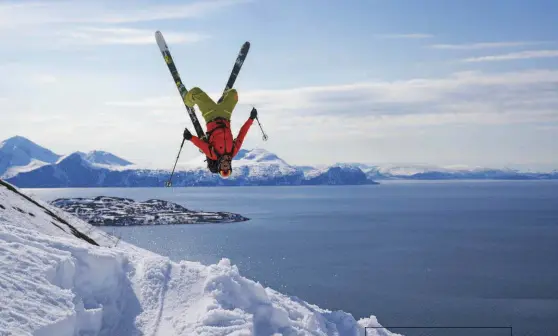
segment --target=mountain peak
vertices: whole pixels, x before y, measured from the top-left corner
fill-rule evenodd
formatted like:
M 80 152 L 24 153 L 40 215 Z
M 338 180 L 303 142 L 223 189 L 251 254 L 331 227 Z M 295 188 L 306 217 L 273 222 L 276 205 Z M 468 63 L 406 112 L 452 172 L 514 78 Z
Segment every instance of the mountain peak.
M 84 162 L 88 163 L 85 158 L 86 154 L 80 151 L 76 151 L 66 155 L 61 156 L 56 163 L 59 164 L 63 162 Z
M 286 162 L 273 153 L 261 148 L 254 148 L 256 149 L 249 150 L 241 149 L 235 157 L 234 160 L 241 160 L 246 161 L 263 163 L 264 162 L 272 162 L 286 164 Z
M 21 146 L 40 146 L 28 139 L 22 136 L 17 135 L 4 140 L 0 145 L 0 149 L 9 148 L 13 148 Z
M 120 166 L 126 166 L 134 164 L 111 153 L 104 151 L 98 150 L 94 150 L 89 152 L 85 155 L 84 159 L 93 164 L 107 165 Z
M 35 166 L 39 166 L 43 164 L 52 163 L 56 162 L 60 156 L 45 148 L 22 136 L 17 135 L 3 141 L 0 145 L 0 176 L 4 174 L 7 170 L 12 168 L 17 169 L 31 165 Z

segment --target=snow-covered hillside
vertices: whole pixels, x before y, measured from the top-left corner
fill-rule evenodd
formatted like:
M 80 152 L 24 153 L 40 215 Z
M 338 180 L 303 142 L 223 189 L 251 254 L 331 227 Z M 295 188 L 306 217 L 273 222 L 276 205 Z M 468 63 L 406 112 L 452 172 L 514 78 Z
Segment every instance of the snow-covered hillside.
M 44 202 L 28 197 L 12 186 L 0 181 L 0 288 L 0 335 L 49 335 L 66 336 L 89 335 L 212 335 L 355 335 L 364 336 L 364 326 L 380 327 L 367 330 L 367 335 L 394 335 L 379 325 L 374 316 L 356 321 L 350 314 L 340 311 L 329 311 L 275 291 L 240 275 L 238 269 L 225 258 L 217 264 L 207 266 L 189 261 L 174 262 L 169 259 L 121 241 L 116 245 L 117 240 L 92 226 Z
M 55 162 L 59 159 L 60 155 L 56 154 L 45 148 L 40 146 L 24 137 L 18 136 L 14 136 L 0 143 L 0 177 L 5 178 L 13 176 L 20 172 L 32 170 L 46 164 Z

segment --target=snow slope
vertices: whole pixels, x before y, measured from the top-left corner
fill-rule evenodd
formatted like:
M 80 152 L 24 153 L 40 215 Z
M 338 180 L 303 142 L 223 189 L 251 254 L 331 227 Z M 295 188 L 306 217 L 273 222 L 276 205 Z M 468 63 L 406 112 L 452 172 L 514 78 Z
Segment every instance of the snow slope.
M 366 335 L 394 335 L 380 326 L 374 316 L 356 321 L 351 315 L 341 311 L 329 311 L 275 291 L 240 275 L 238 269 L 226 259 L 208 266 L 188 261 L 173 262 L 166 257 L 144 250 L 116 239 L 72 216 L 43 202 L 28 197 L 12 186 L 0 181 L 0 327 L 0 335 L 55 335 L 59 336 L 90 335 L 237 335 L 365 335 L 364 326 L 381 327 L 368 330 Z

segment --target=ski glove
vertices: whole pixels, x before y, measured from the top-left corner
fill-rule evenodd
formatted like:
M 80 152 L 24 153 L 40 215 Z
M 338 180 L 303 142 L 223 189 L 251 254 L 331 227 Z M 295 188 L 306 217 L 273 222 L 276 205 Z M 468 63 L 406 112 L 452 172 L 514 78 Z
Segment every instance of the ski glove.
M 186 127 L 183 134 L 184 139 L 189 140 L 193 139 L 192 138 L 192 135 L 188 129 Z
M 253 119 L 257 118 L 257 110 L 254 108 L 253 108 L 250 114 L 250 119 L 255 120 Z

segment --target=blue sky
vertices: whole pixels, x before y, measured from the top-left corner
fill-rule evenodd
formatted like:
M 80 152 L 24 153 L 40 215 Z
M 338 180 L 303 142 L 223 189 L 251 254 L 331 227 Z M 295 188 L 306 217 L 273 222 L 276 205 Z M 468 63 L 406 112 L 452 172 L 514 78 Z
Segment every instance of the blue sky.
M 153 38 L 156 29 L 164 33 L 186 86 L 200 86 L 218 99 L 241 44 L 248 39 L 253 45 L 236 84 L 240 100 L 232 122 L 235 133 L 248 116 L 251 105 L 258 107 L 269 141 L 263 143 L 258 126 L 252 128 L 245 142 L 246 148 L 264 147 L 293 164 L 326 164 L 338 162 L 460 164 L 472 166 L 558 168 L 558 30 L 554 28 L 558 10 L 558 1 L 399 0 L 307 1 L 284 0 L 122 1 L 0 1 L 0 34 L 4 47 L 0 49 L 0 139 L 20 134 L 61 154 L 98 149 L 107 150 L 136 163 L 164 168 L 172 164 L 185 125 L 193 129 Z M 199 153 L 193 146 L 184 146 L 182 162 L 195 160 Z

